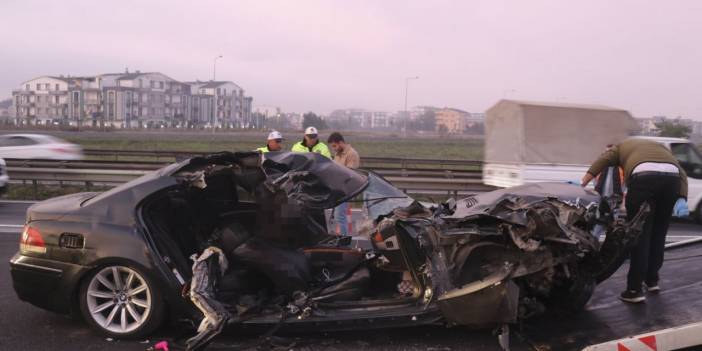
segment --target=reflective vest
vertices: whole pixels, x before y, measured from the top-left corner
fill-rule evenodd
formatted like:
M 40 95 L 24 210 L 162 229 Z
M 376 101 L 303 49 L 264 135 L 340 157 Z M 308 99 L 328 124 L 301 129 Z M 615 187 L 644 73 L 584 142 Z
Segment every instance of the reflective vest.
M 262 146 L 264 147 L 260 147 L 254 150 L 255 151 L 259 151 L 263 153 L 265 153 L 270 152 L 270 151 L 267 146 Z
M 329 148 L 323 143 L 318 141 L 312 148 L 306 147 L 308 146 L 303 145 L 302 141 L 295 143 L 292 147 L 291 151 L 296 152 L 315 152 L 321 154 L 326 157 L 331 159 L 331 154 Z

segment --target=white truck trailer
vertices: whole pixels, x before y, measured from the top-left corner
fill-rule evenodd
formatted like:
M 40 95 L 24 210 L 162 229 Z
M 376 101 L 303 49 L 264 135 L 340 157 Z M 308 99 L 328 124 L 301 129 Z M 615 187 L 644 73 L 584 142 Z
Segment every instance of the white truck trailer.
M 607 145 L 618 143 L 631 135 L 637 128 L 635 121 L 627 111 L 604 106 L 548 103 L 510 100 L 501 100 L 487 111 L 485 125 L 485 155 L 483 169 L 483 181 L 487 186 L 508 187 L 532 182 L 569 181 L 578 183 L 593 161 L 605 150 Z M 671 149 L 688 176 L 689 189 L 688 206 L 698 221 L 702 222 L 702 158 L 695 146 L 686 139 L 645 137 L 661 143 Z

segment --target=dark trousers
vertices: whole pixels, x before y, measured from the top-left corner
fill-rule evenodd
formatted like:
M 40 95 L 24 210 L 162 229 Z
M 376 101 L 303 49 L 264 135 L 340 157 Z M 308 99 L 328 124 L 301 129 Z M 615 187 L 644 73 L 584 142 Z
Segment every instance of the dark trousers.
M 632 250 L 630 256 L 630 265 L 627 280 L 627 290 L 640 290 L 644 281 L 652 284 L 658 282 L 659 277 L 658 273 L 663 263 L 665 241 L 674 206 L 679 196 L 681 179 L 676 176 L 653 174 L 655 175 L 633 175 L 629 181 L 625 204 L 629 220 L 636 215 L 643 203 L 648 202 L 651 207 L 651 212 L 644 225 L 644 229 L 637 244 Z

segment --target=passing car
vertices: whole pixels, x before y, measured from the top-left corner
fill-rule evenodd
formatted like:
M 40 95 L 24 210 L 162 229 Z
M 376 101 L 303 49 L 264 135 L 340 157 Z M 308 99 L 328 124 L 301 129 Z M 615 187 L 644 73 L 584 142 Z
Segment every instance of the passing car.
M 59 160 L 79 160 L 83 159 L 83 152 L 80 146 L 49 135 L 37 134 L 7 134 L 5 135 L 0 135 L 0 157 L 4 158 L 21 159 L 36 159 Z
M 8 176 L 6 163 L 4 159 L 0 157 L 0 195 L 1 195 L 7 192 L 9 180 L 9 176 Z
M 347 169 L 316 153 L 256 152 L 211 154 L 171 165 L 103 193 L 77 193 L 44 201 L 29 207 L 18 253 L 10 260 L 12 283 L 19 298 L 42 308 L 62 313 L 79 312 L 93 328 L 110 337 L 141 337 L 155 330 L 167 317 L 171 321 L 187 319 L 200 324 L 187 343 L 187 349 L 200 349 L 226 326 L 254 326 L 309 331 L 410 326 L 439 323 L 477 328 L 502 327 L 545 312 L 575 313 L 587 303 L 597 283 L 609 277 L 623 261 L 627 249 L 639 235 L 647 207 L 629 223 L 612 215 L 611 206 L 594 192 L 575 185 L 556 183 L 533 184 L 490 192 L 430 206 L 415 201 L 373 172 Z M 349 201 L 362 205 L 364 222 L 352 238 L 330 235 L 323 211 Z M 606 227 L 606 240 L 601 244 L 590 231 L 596 226 Z

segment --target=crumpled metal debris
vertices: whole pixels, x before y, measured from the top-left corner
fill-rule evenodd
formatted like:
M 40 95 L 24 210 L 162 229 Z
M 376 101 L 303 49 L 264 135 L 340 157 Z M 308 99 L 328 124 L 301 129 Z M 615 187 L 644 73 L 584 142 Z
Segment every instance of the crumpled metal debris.
M 214 246 L 210 246 L 203 251 L 199 256 L 192 254 L 191 258 L 194 262 L 192 267 L 193 275 L 190 291 L 190 299 L 198 309 L 202 312 L 204 316 L 197 330 L 197 334 L 186 341 L 186 350 L 197 350 L 203 347 L 215 336 L 220 333 L 231 316 L 223 304 L 216 300 L 215 296 L 216 286 L 218 281 L 224 274 L 228 267 L 228 262 L 222 250 Z

